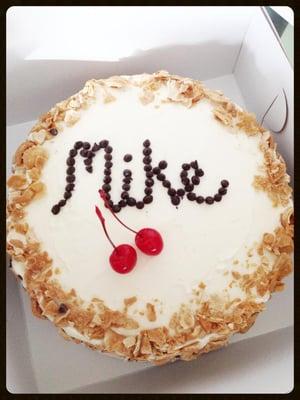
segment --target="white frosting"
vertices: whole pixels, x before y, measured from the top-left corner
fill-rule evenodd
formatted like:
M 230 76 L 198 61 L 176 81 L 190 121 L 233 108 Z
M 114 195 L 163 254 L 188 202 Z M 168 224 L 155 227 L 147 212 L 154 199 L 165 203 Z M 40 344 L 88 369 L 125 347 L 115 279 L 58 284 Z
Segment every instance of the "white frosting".
M 53 267 L 62 270 L 55 277 L 66 291 L 74 288 L 82 299 L 89 301 L 94 297 L 102 299 L 109 308 L 123 310 L 125 298 L 136 296 L 138 301 L 130 307 L 128 313 L 138 320 L 142 329 L 168 324 L 171 316 L 183 303 L 187 304 L 193 290 L 201 281 L 206 283 L 206 294 L 228 294 L 231 298 L 244 295 L 236 286 L 229 290 L 228 285 L 232 278 L 223 272 L 234 270 L 246 271 L 246 267 L 233 265 L 233 260 L 244 260 L 249 249 L 260 241 L 264 232 L 272 232 L 279 224 L 282 207 L 273 208 L 266 193 L 255 191 L 252 185 L 254 176 L 260 173 L 263 162 L 258 136 L 250 137 L 243 133 L 234 133 L 214 119 L 211 104 L 204 99 L 191 108 L 173 103 L 141 105 L 138 88 L 112 89 L 116 101 L 104 105 L 99 92 L 96 102 L 81 113 L 79 121 L 73 127 L 65 127 L 64 131 L 44 145 L 50 156 L 43 169 L 41 180 L 48 186 L 46 195 L 32 202 L 27 208 L 27 221 L 53 260 Z M 76 186 L 72 197 L 58 215 L 52 215 L 51 209 L 63 196 L 65 184 L 66 160 L 69 151 L 77 140 L 97 142 L 103 139 L 108 139 L 113 148 L 112 197 L 115 201 L 120 199 L 123 169 L 130 168 L 133 172 L 132 195 L 139 200 L 143 197 L 145 175 L 142 162 L 142 144 L 145 139 L 151 139 L 153 167 L 161 160 L 166 160 L 168 164 L 165 174 L 175 188 L 181 188 L 180 176 L 181 164 L 197 159 L 205 174 L 195 191 L 204 196 L 215 194 L 220 186 L 220 180 L 227 179 L 230 183 L 227 194 L 220 203 L 212 205 L 200 204 L 184 199 L 177 208 L 171 204 L 165 188 L 156 180 L 153 190 L 154 202 L 139 211 L 134 207 L 127 207 L 117 215 L 131 227 L 137 230 L 144 227 L 153 227 L 163 235 L 164 250 L 159 256 L 149 257 L 138 251 L 138 261 L 135 269 L 129 274 L 121 275 L 112 270 L 108 262 L 112 249 L 94 212 L 95 204 L 99 205 L 105 217 L 109 233 L 116 244 L 127 243 L 134 244 L 134 235 L 122 227 L 103 206 L 97 191 L 102 186 L 104 163 L 102 149 L 97 153 L 93 165 L 94 171 L 91 175 L 85 170 L 82 157 L 76 158 Z M 147 302 L 156 304 L 157 321 L 151 322 L 137 311 L 144 310 Z M 128 164 L 123 161 L 123 156 L 127 153 L 133 154 L 133 160 Z

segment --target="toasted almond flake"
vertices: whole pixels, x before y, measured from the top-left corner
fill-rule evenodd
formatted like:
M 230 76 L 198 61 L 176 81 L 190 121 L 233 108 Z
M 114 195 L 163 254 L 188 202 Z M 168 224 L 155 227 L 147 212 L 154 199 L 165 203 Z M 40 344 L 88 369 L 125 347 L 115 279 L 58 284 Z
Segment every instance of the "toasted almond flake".
M 33 169 L 27 170 L 27 171 L 29 178 L 33 181 L 37 181 L 40 177 L 40 169 L 36 167 L 31 168 Z M 40 166 L 40 161 L 38 163 Z
M 45 140 L 47 135 L 47 131 L 45 129 L 41 129 L 41 130 L 33 132 L 29 135 L 29 138 L 34 142 L 37 144 L 43 144 Z
M 123 338 L 123 343 L 126 348 L 130 348 L 134 346 L 136 343 L 136 338 L 133 336 L 129 336 L 124 339 Z
M 149 303 L 147 303 L 146 306 L 146 315 L 148 320 L 152 322 L 156 320 L 156 316 L 155 307 L 153 304 Z
M 11 175 L 7 182 L 8 187 L 12 188 L 13 189 L 19 189 L 26 188 L 27 180 L 25 176 L 21 175 Z
M 180 313 L 179 322 L 182 328 L 185 329 L 189 329 L 193 327 L 195 322 L 194 319 L 193 315 L 190 310 L 185 310 Z
M 137 301 L 137 297 L 135 296 L 133 296 L 129 298 L 125 298 L 124 301 L 125 306 L 129 307 L 129 306 L 133 304 Z
M 240 279 L 241 275 L 240 273 L 236 271 L 233 271 L 231 272 L 233 277 L 236 279 Z
M 21 166 L 23 162 L 23 155 L 26 150 L 33 146 L 35 146 L 34 142 L 30 141 L 26 141 L 20 145 L 16 151 L 14 156 L 13 161 L 17 166 Z
M 67 126 L 72 126 L 78 121 L 80 117 L 79 112 L 76 111 L 72 109 L 68 110 L 67 110 L 65 114 L 65 119 L 64 119 Z
M 152 349 L 151 344 L 146 334 L 144 334 L 142 338 L 140 350 L 141 354 L 152 354 Z
M 20 223 L 16 223 L 14 227 L 17 232 L 21 234 L 26 234 L 28 230 L 28 224 L 26 223 L 22 224 Z

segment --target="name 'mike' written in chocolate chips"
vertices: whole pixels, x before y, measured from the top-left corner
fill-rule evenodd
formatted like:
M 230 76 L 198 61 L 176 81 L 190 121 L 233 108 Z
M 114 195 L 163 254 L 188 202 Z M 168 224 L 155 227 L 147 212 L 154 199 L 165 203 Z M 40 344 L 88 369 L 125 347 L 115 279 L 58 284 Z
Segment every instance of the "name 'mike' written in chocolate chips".
M 76 161 L 79 157 L 83 158 L 86 170 L 89 174 L 93 172 L 93 159 L 100 151 L 103 152 L 104 162 L 103 181 L 102 190 L 106 193 L 106 197 L 109 205 L 115 213 L 119 212 L 125 207 L 135 207 L 138 209 L 142 209 L 147 205 L 153 202 L 153 188 L 154 184 L 160 182 L 170 199 L 171 204 L 177 207 L 185 197 L 196 204 L 206 204 L 211 205 L 222 200 L 226 194 L 229 183 L 226 179 L 221 180 L 220 185 L 215 194 L 204 197 L 195 193 L 194 189 L 200 185 L 204 172 L 199 166 L 197 160 L 187 163 L 182 164 L 181 169 L 180 176 L 182 187 L 175 189 L 167 178 L 166 171 L 168 164 L 165 160 L 160 161 L 156 166 L 152 166 L 152 150 L 150 141 L 148 139 L 143 142 L 143 160 L 145 176 L 144 198 L 138 200 L 130 196 L 131 184 L 133 179 L 131 170 L 127 168 L 123 170 L 123 181 L 120 192 L 120 198 L 116 203 L 110 196 L 112 180 L 111 174 L 113 165 L 113 149 L 108 140 L 102 140 L 92 146 L 89 142 L 77 141 L 69 152 L 69 155 L 66 161 L 66 182 L 65 191 L 62 198 L 53 206 L 51 210 L 54 215 L 58 214 L 61 210 L 71 198 L 76 186 L 76 166 Z M 133 158 L 131 154 L 126 154 L 123 159 L 128 164 Z

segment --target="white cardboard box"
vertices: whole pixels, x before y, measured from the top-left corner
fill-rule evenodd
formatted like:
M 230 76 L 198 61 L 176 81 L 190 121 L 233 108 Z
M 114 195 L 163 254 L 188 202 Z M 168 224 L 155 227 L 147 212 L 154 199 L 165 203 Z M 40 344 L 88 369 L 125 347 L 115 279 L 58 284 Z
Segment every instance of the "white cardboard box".
M 289 175 L 293 178 L 293 71 L 263 9 L 258 7 L 13 7 L 7 11 L 7 144 L 8 175 L 13 153 L 20 142 L 24 140 L 35 119 L 54 104 L 79 90 L 86 80 L 118 74 L 130 74 L 155 71 L 165 69 L 172 73 L 203 80 L 211 89 L 219 89 L 238 104 L 257 115 L 258 120 L 264 119 L 264 125 L 274 131 L 282 131 L 275 135 L 280 151 L 287 161 Z M 12 274 L 7 273 L 7 389 L 13 393 L 248 393 L 286 393 L 293 389 L 293 276 L 286 279 L 286 291 L 272 297 L 265 311 L 248 333 L 234 337 L 230 346 L 226 349 L 210 353 L 190 363 L 180 362 L 158 368 L 138 363 L 129 363 L 94 352 L 80 345 L 68 342 L 61 338 L 50 322 L 39 320 L 31 315 L 29 302 L 23 289 L 19 287 Z

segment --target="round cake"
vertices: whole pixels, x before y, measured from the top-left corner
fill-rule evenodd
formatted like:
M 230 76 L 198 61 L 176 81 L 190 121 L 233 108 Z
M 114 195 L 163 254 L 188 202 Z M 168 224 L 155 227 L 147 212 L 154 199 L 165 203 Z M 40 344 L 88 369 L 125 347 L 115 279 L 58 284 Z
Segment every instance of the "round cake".
M 282 279 L 292 271 L 293 233 L 293 209 L 292 192 L 284 160 L 278 153 L 271 133 L 258 124 L 254 116 L 244 111 L 221 93 L 207 89 L 201 82 L 160 71 L 156 73 L 89 80 L 77 94 L 59 103 L 42 116 L 16 151 L 13 162 L 13 173 L 8 180 L 8 196 L 7 215 L 8 227 L 7 248 L 12 260 L 11 267 L 30 297 L 34 315 L 51 320 L 64 337 L 86 345 L 93 349 L 130 360 L 148 361 L 160 364 L 178 359 L 189 360 L 226 344 L 233 333 L 244 333 L 249 329 L 273 292 L 284 289 Z

